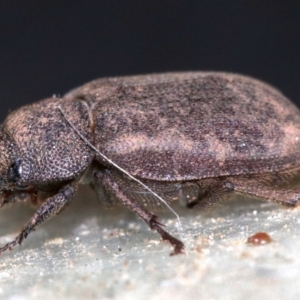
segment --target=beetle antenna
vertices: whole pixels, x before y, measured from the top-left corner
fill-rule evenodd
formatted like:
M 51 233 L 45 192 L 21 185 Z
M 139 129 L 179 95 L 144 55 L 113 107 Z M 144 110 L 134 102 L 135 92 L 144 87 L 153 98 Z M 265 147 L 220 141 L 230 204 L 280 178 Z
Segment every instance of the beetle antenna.
M 63 116 L 72 128 L 83 141 L 93 150 L 101 156 L 107 161 L 115 167 L 125 174 L 130 178 L 138 183 L 142 186 L 158 199 L 174 214 L 177 219 L 178 229 L 181 240 L 182 239 L 182 235 L 181 234 L 182 230 L 182 226 L 181 221 L 179 216 L 171 206 L 161 197 L 146 185 L 142 182 L 133 176 L 128 172 L 126 170 L 119 166 L 102 153 L 85 138 L 74 125 L 67 117 L 59 104 L 58 108 L 62 114 Z

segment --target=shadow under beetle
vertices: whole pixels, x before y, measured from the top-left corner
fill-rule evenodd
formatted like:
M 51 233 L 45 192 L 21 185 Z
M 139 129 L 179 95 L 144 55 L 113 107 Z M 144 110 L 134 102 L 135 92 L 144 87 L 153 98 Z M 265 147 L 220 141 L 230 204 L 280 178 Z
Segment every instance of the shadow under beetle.
M 14 240 L 0 249 L 0 253 L 19 244 L 38 226 L 60 211 L 74 196 L 79 184 L 88 184 L 93 187 L 101 200 L 109 206 L 118 200 L 133 211 L 147 223 L 151 229 L 156 231 L 173 246 L 173 254 L 183 253 L 184 244 L 165 231 L 157 216 L 145 209 L 156 197 L 133 179 L 133 177 L 149 187 L 169 203 L 178 199 L 184 206 L 198 208 L 211 207 L 229 197 L 233 193 L 243 194 L 295 207 L 300 190 L 293 189 L 300 176 L 300 112 L 291 102 L 275 89 L 259 81 L 239 75 L 213 72 L 184 72 L 98 79 L 72 91 L 61 98 L 49 98 L 21 108 L 10 113 L 0 128 L 0 176 L 1 206 L 30 198 L 33 203 L 42 203 L 37 211 Z M 103 158 L 100 153 L 109 158 L 115 165 Z M 122 170 L 126 170 L 131 177 L 127 176 Z

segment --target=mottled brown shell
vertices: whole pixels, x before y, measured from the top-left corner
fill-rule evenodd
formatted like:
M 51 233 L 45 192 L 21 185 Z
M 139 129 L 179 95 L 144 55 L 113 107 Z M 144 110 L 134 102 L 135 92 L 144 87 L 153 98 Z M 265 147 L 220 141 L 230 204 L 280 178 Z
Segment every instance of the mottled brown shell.
M 173 73 L 100 79 L 87 84 L 69 93 L 66 98 L 75 97 L 85 99 L 91 103 L 94 122 L 95 144 L 98 149 L 116 163 L 136 177 L 166 181 L 178 181 L 230 175 L 273 172 L 299 168 L 300 156 L 300 113 L 297 107 L 275 89 L 259 81 L 239 75 L 209 72 L 192 72 L 188 73 Z

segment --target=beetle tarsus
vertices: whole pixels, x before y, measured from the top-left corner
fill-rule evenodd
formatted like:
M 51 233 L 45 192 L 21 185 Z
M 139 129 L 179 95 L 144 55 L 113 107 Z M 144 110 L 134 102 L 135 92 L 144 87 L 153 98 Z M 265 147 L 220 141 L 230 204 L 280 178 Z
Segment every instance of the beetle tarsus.
M 16 238 L 15 240 L 11 242 L 6 244 L 5 246 L 0 248 L 0 254 L 3 254 L 1 253 L 7 250 L 12 250 L 16 245 L 20 244 Z
M 26 231 L 22 230 L 21 234 L 18 235 L 13 241 L 8 243 L 3 247 L 0 248 L 0 254 L 5 251 L 8 250 L 12 251 L 14 247 L 18 245 L 21 245 L 24 239 L 28 236 L 29 232 L 27 233 Z
M 173 246 L 173 250 L 170 254 L 170 256 L 171 256 L 184 253 L 184 245 L 181 241 L 177 239 L 161 228 L 161 226 L 166 226 L 158 222 L 158 217 L 154 215 L 153 216 L 153 217 L 149 223 L 148 223 L 151 229 L 156 231 L 161 235 L 162 239 L 168 242 Z

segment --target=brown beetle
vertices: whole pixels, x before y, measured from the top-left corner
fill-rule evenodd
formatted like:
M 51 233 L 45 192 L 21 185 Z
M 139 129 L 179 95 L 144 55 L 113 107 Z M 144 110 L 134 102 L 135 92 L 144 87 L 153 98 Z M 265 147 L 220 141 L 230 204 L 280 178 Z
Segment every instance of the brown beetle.
M 9 114 L 1 128 L 0 151 L 0 177 L 1 205 L 22 201 L 28 198 L 35 202 L 40 201 L 44 202 L 15 239 L 0 249 L 0 253 L 21 243 L 32 230 L 58 212 L 73 198 L 80 183 L 92 185 L 104 203 L 111 204 L 118 200 L 138 215 L 165 240 L 173 244 L 173 255 L 183 252 L 184 244 L 166 232 L 155 215 L 147 210 L 144 205 L 155 200 L 155 195 L 148 190 L 153 190 L 168 202 L 178 199 L 188 207 L 202 208 L 213 205 L 227 198 L 233 193 L 244 194 L 294 207 L 299 197 L 299 190 L 292 189 L 299 179 L 300 143 L 300 112 L 291 102 L 275 89 L 259 81 L 239 75 L 211 72 L 189 72 L 110 78 L 95 80 L 72 91 L 62 98 L 49 98 L 21 108 Z M 142 184 L 147 185 L 147 191 Z

